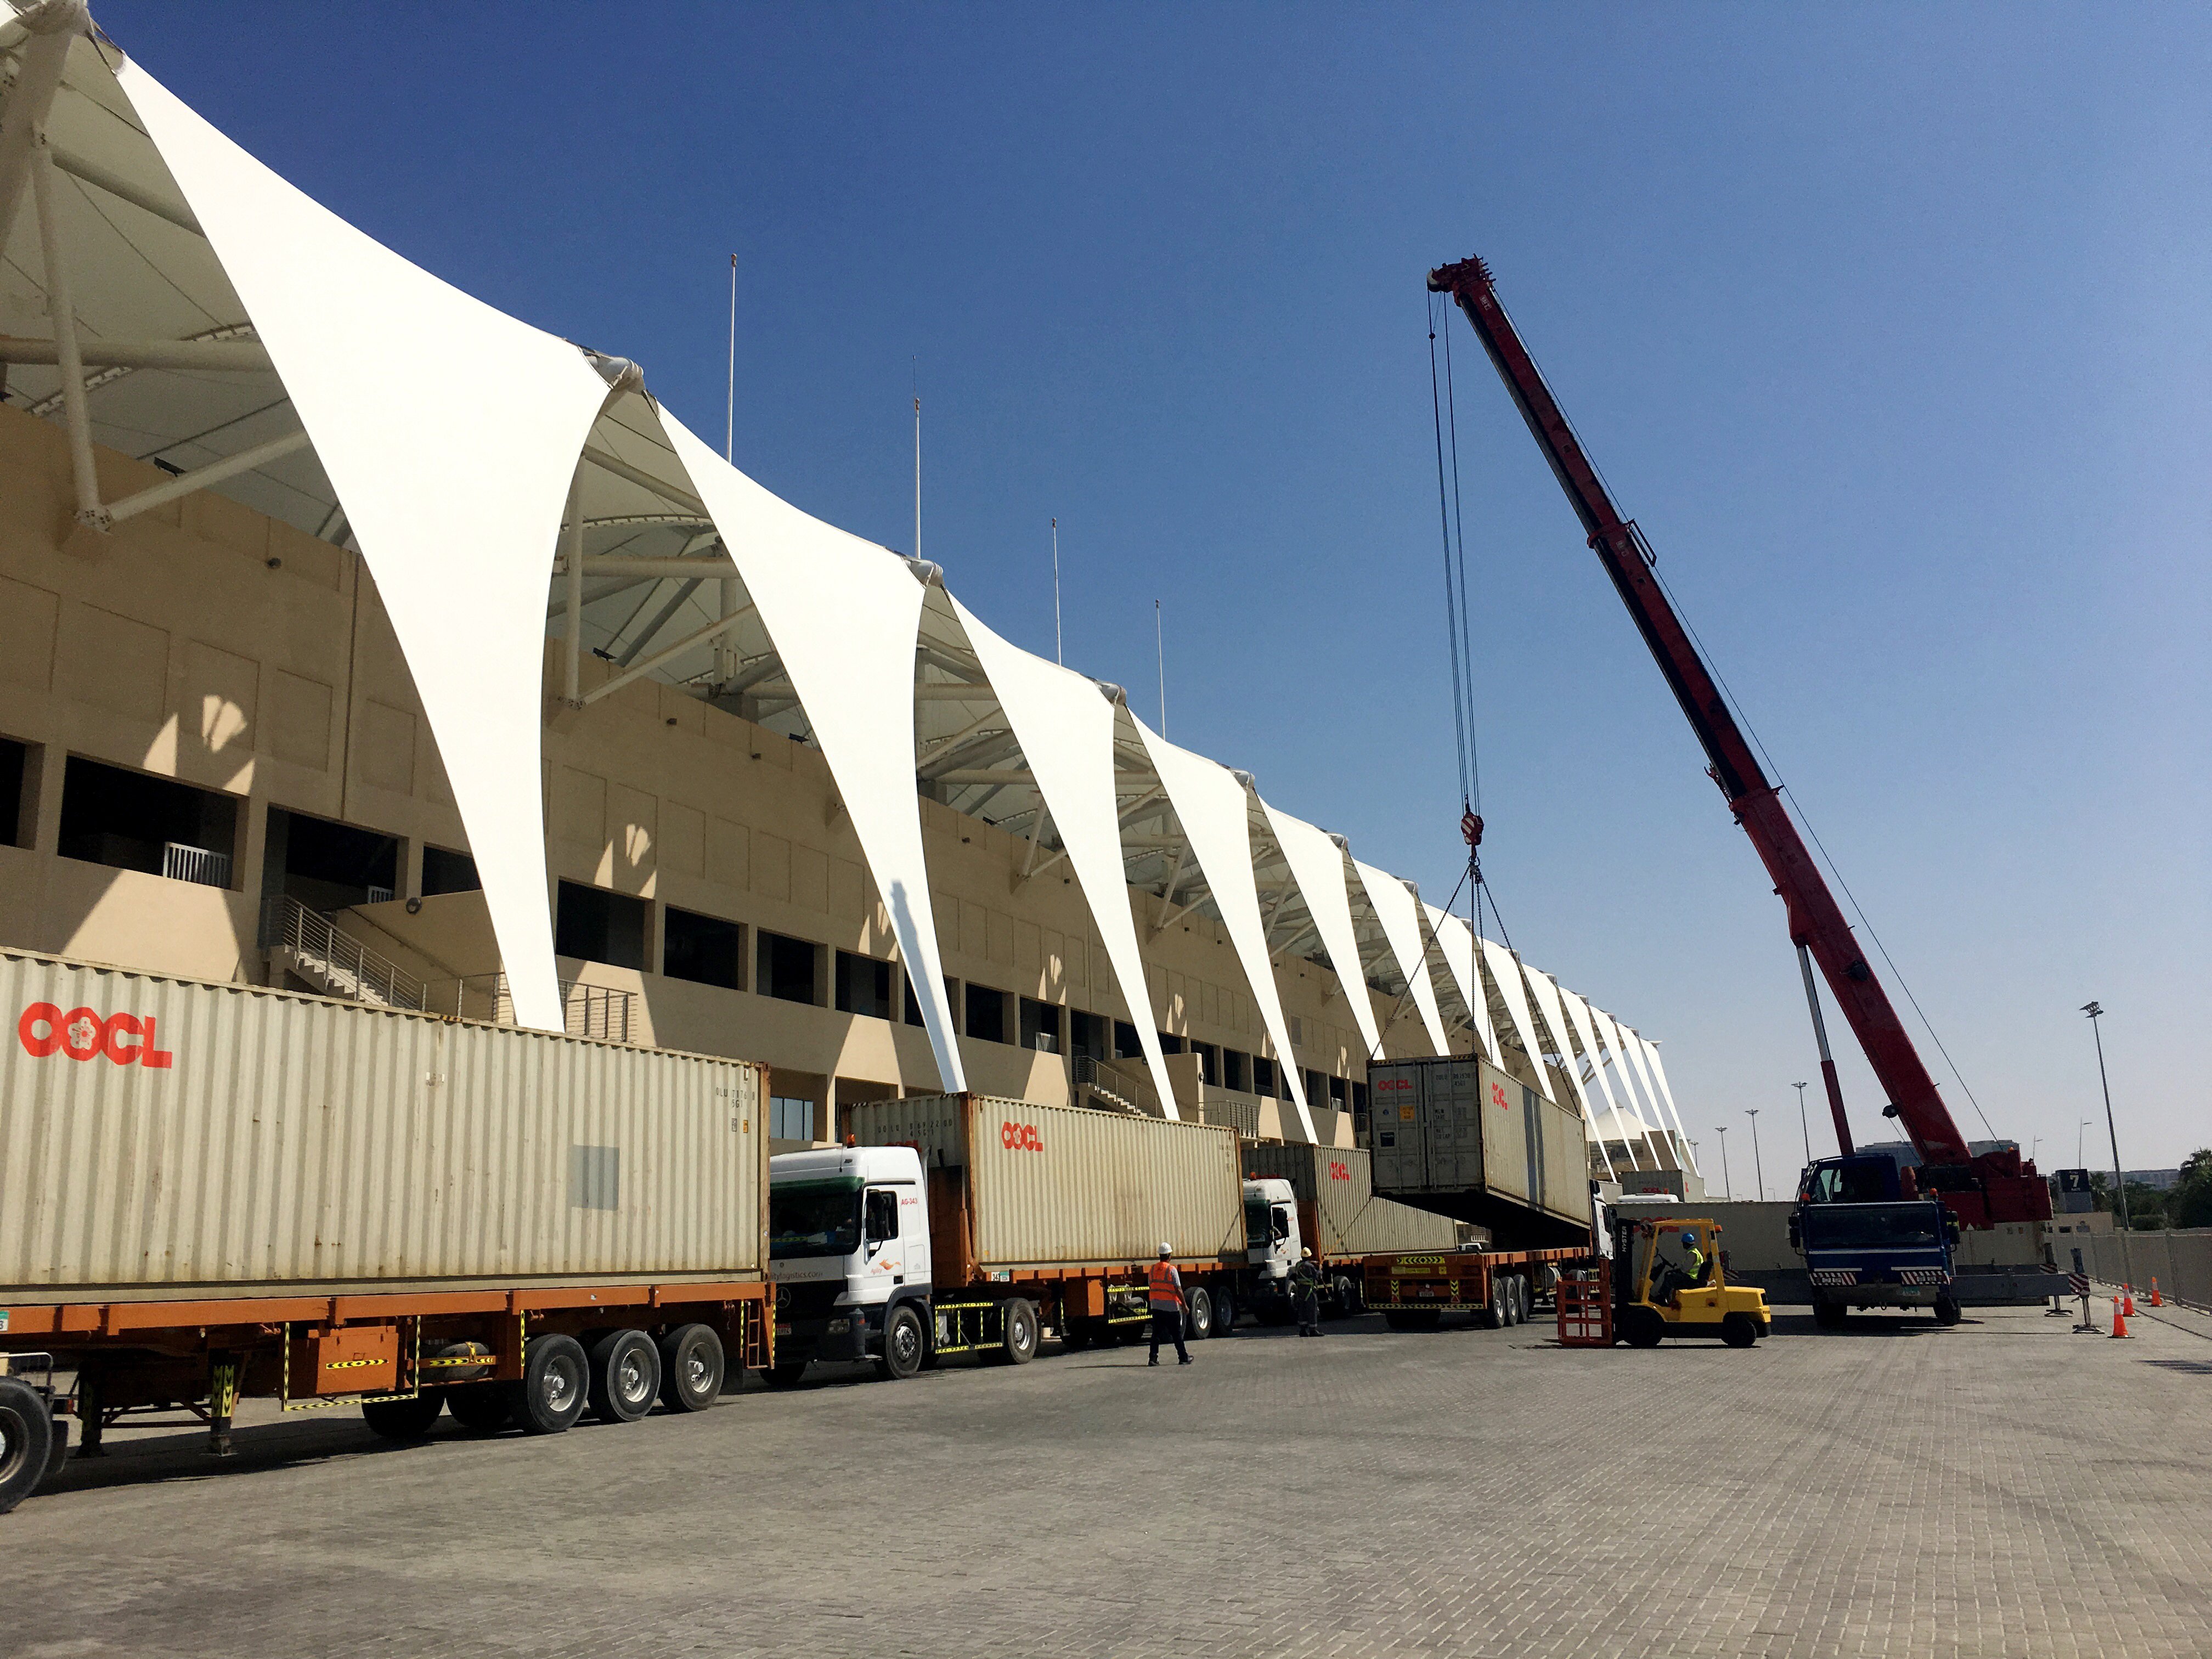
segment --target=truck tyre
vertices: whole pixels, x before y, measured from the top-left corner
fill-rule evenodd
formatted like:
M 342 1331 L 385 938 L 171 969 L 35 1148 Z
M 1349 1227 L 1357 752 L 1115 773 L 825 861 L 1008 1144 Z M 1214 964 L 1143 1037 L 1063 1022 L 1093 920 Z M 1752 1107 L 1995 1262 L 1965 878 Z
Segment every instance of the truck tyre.
M 1332 1280 L 1332 1297 L 1336 1316 L 1347 1319 L 1357 1316 L 1363 1312 L 1358 1282 L 1350 1275 L 1340 1273 Z
M 1188 1297 L 1188 1311 L 1190 1339 L 1196 1340 L 1210 1338 L 1213 1332 L 1213 1324 L 1216 1316 L 1212 1293 L 1206 1285 L 1197 1285 L 1191 1290 Z
M 1947 1292 L 1938 1297 L 1933 1306 L 1934 1316 L 1939 1324 L 1948 1326 L 1957 1325 L 1962 1320 L 1962 1310 L 1954 1297 Z
M 649 1413 L 660 1389 L 661 1366 L 659 1347 L 647 1334 L 632 1328 L 602 1333 L 588 1349 L 590 1408 L 594 1418 L 604 1423 L 634 1423 Z
M 490 1434 L 504 1428 L 510 1420 L 512 1403 L 510 1385 L 496 1382 L 477 1382 L 448 1389 L 446 1401 L 452 1416 L 465 1430 L 475 1434 Z
M 1224 1286 L 1215 1286 L 1212 1291 L 1213 1310 L 1211 1334 L 1215 1337 L 1226 1337 L 1233 1333 L 1239 1310 L 1234 1292 Z
M 1016 1298 L 1005 1304 L 1002 1320 L 1001 1347 L 997 1358 L 1007 1364 L 1024 1365 L 1035 1358 L 1041 1336 L 1036 1309 L 1028 1300 Z
M 27 1497 L 45 1479 L 52 1449 L 56 1425 L 42 1395 L 13 1376 L 0 1376 L 0 1514 L 6 1514 Z
M 1617 1328 L 1623 1340 L 1632 1347 L 1650 1348 L 1658 1346 L 1666 1332 L 1666 1322 L 1656 1310 L 1647 1306 L 1637 1305 L 1626 1310 L 1618 1322 Z
M 1724 1342 L 1731 1347 L 1747 1348 L 1754 1345 L 1759 1334 L 1758 1324 L 1748 1313 L 1731 1312 L 1724 1316 L 1721 1326 L 1721 1334 Z
M 364 1423 L 373 1433 L 383 1438 L 402 1441 L 421 1439 L 428 1434 L 445 1405 L 444 1390 L 436 1388 L 422 1389 L 416 1396 L 362 1403 L 362 1410 Z
M 659 1339 L 659 1397 L 672 1413 L 704 1412 L 714 1404 L 724 1387 L 726 1360 L 721 1339 L 711 1326 L 694 1322 L 672 1328 Z
M 1530 1279 L 1526 1275 L 1516 1275 L 1513 1280 L 1516 1306 L 1516 1322 L 1524 1324 L 1529 1322 L 1534 1308 L 1534 1295 Z
M 906 1380 L 918 1373 L 927 1343 L 921 1319 L 911 1304 L 902 1304 L 889 1311 L 884 1322 L 882 1355 L 875 1360 L 879 1376 L 886 1380 Z
M 573 1337 L 559 1334 L 544 1334 L 529 1340 L 525 1349 L 525 1376 L 520 1382 L 507 1384 L 511 1415 L 527 1434 L 543 1436 L 565 1432 L 580 1417 L 588 1402 L 588 1362 L 581 1345 Z
M 1488 1304 L 1479 1313 L 1477 1322 L 1483 1329 L 1498 1329 L 1506 1328 L 1510 1322 L 1510 1295 L 1504 1275 L 1498 1274 L 1492 1277 Z
M 1839 1329 L 1845 1322 L 1849 1304 L 1827 1298 L 1815 1297 L 1813 1310 L 1816 1326 L 1824 1329 Z

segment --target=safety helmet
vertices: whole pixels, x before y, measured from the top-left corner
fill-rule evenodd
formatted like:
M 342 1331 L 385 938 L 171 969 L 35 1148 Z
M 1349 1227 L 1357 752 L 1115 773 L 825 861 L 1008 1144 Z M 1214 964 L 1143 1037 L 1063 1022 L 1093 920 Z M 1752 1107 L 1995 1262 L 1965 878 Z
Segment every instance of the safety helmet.
M 1164 1241 L 1158 1247 L 1158 1255 L 1161 1259 L 1165 1259 L 1170 1256 L 1172 1253 L 1171 1244 Z
M 1309 1260 L 1312 1259 L 1313 1254 L 1310 1248 L 1304 1248 L 1301 1252 L 1303 1259 Z

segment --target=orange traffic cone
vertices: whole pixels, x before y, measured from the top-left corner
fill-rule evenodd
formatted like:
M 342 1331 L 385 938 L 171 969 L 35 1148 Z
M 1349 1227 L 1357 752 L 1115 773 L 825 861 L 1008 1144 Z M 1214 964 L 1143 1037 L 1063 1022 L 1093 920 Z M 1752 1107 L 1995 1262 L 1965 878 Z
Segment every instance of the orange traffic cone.
M 2136 1316 L 2136 1310 L 2131 1286 L 2124 1285 L 2123 1291 L 2124 1312 L 2126 1316 L 2132 1317 Z
M 2125 1323 L 2125 1316 L 2119 1297 L 2112 1297 L 2112 1323 L 2109 1336 L 2114 1338 L 2125 1338 L 2128 1334 Z
M 2151 1286 L 2149 1305 L 2154 1309 L 2164 1306 L 2160 1291 L 2157 1279 L 2154 1276 L 2151 1280 Z

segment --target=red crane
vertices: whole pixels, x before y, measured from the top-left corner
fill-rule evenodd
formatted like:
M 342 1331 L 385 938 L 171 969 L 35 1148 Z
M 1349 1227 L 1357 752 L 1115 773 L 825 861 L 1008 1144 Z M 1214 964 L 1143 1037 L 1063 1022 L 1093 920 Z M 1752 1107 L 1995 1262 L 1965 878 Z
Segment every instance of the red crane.
M 1710 760 L 1709 772 L 1755 848 L 1787 908 L 1790 939 L 1820 969 L 1890 1101 L 1884 1114 L 1897 1117 L 1923 1159 L 1923 1179 L 1970 1227 L 2051 1217 L 2049 1188 L 2013 1149 L 1972 1154 L 1791 819 L 1729 711 L 1716 682 L 1650 569 L 1656 560 L 1635 522 L 1621 516 L 1496 295 L 1490 270 L 1480 258 L 1432 270 L 1427 287 L 1453 298 L 1469 320 L 1532 433 Z M 1808 965 L 1803 971 L 1822 1055 L 1823 1073 L 1839 1146 L 1847 1156 L 1854 1148 Z

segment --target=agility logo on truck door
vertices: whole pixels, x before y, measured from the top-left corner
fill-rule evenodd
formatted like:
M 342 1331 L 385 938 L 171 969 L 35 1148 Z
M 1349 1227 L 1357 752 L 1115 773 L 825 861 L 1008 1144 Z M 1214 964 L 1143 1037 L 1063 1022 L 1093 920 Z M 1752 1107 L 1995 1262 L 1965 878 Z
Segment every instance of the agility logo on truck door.
M 1010 1150 L 1018 1150 L 1041 1152 L 1043 1149 L 1038 1132 L 1034 1124 L 1019 1124 L 1006 1121 L 1001 1124 L 1000 1136 L 1002 1146 Z
M 118 1066 L 136 1064 L 152 1069 L 167 1069 L 173 1065 L 173 1054 L 158 1048 L 155 1018 L 120 1012 L 104 1018 L 87 1006 L 64 1012 L 55 1004 L 41 1002 L 26 1007 L 15 1025 L 21 1047 L 34 1058 L 46 1058 L 59 1053 L 74 1060 L 86 1061 L 102 1057 Z

